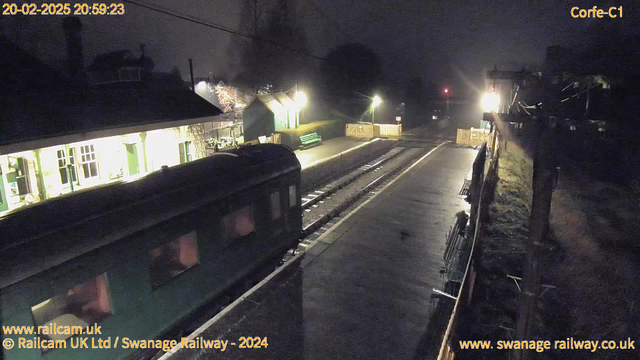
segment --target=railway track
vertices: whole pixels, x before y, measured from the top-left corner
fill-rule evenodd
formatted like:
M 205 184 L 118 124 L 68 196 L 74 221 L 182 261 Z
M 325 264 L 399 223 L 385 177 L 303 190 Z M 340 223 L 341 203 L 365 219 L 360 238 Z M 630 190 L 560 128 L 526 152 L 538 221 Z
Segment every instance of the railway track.
M 399 147 L 394 147 L 386 153 L 372 161 L 345 175 L 327 184 L 303 197 L 301 206 L 303 211 L 304 211 L 336 192 L 342 189 L 360 178 L 370 172 L 379 169 L 383 164 L 399 155 L 408 149 L 407 148 Z
M 391 180 L 398 174 L 435 147 L 422 148 L 395 147 L 393 153 L 375 160 L 364 166 L 367 169 L 360 169 L 344 176 L 322 188 L 308 194 L 303 201 L 303 232 L 299 246 L 285 257 L 284 261 L 312 245 L 318 237 L 337 221 L 342 213 L 358 205 L 377 189 Z
M 318 237 L 327 230 L 340 219 L 342 213 L 350 211 L 363 202 L 395 177 L 437 146 L 437 143 L 426 147 L 414 147 L 396 146 L 381 156 L 309 193 L 302 198 L 303 228 L 300 242 L 297 248 L 291 250 L 280 260 L 265 266 L 263 270 L 249 277 L 239 285 L 231 289 L 218 299 L 201 309 L 188 320 L 184 322 L 165 335 L 163 339 L 174 339 L 189 333 L 219 312 L 272 271 L 276 269 L 297 254 L 312 245 Z M 158 359 L 164 352 L 150 351 L 140 351 L 127 359 L 129 360 Z

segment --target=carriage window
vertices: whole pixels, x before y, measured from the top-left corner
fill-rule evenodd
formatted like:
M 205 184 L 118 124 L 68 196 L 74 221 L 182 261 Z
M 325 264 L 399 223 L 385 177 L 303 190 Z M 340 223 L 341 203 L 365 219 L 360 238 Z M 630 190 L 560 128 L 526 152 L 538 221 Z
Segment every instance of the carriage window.
M 289 208 L 293 208 L 294 207 L 297 205 L 297 197 L 296 186 L 295 184 L 289 186 Z
M 111 314 L 110 304 L 108 295 L 105 275 L 102 274 L 86 282 L 76 286 L 31 308 L 34 320 L 36 326 L 40 326 L 49 327 L 52 323 L 56 326 L 68 326 L 72 330 L 73 334 L 54 334 L 42 335 L 52 340 L 64 340 L 76 334 L 80 328 L 84 329 L 91 324 L 96 323 L 104 319 Z
M 197 238 L 196 231 L 193 231 L 150 251 L 150 273 L 152 285 L 155 288 L 165 283 L 198 263 L 197 252 Z
M 223 226 L 225 241 L 227 246 L 231 244 L 233 241 L 243 237 L 253 232 L 254 230 L 254 212 L 253 205 L 248 205 L 223 217 Z
M 281 216 L 280 194 L 280 192 L 279 191 L 272 193 L 270 196 L 270 200 L 271 216 L 272 220 L 276 220 L 280 218 Z

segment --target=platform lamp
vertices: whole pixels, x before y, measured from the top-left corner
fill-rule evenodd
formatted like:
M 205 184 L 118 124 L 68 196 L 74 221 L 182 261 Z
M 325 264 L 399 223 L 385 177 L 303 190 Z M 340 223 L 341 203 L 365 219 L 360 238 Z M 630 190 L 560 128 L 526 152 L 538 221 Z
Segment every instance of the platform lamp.
M 372 100 L 372 106 L 371 104 L 372 110 L 372 125 L 374 125 L 375 113 L 375 111 L 376 107 L 380 105 L 382 101 L 380 97 L 377 95 L 375 95 Z

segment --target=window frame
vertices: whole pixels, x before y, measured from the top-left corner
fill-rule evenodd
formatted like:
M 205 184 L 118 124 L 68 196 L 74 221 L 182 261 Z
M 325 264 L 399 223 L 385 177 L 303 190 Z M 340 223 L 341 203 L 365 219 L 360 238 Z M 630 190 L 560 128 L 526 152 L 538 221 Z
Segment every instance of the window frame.
M 276 221 L 281 219 L 282 217 L 282 204 L 280 191 L 279 189 L 275 191 L 270 193 L 269 198 L 269 210 L 271 217 L 271 221 Z M 274 211 L 274 204 L 277 204 L 278 208 L 277 209 L 277 217 Z
M 88 144 L 80 146 L 81 163 L 83 168 L 83 175 L 84 179 L 91 180 L 100 178 L 97 156 L 94 144 Z M 95 166 L 95 175 L 92 174 L 92 164 L 96 165 Z M 87 169 L 89 174 L 91 176 L 87 176 Z
M 253 202 L 245 205 L 240 206 L 228 212 L 221 217 L 221 223 L 224 247 L 226 248 L 238 242 L 243 239 L 248 237 L 257 232 L 256 228 L 258 224 L 256 220 L 256 206 Z M 237 223 L 236 219 L 239 214 L 246 209 L 249 209 L 252 230 L 243 235 L 237 234 Z M 232 238 L 229 237 L 230 231 L 228 220 L 233 215 L 235 229 L 233 230 L 235 234 Z
M 31 177 L 29 165 L 29 161 L 25 156 L 20 156 L 15 158 L 15 170 L 17 187 L 18 191 L 18 195 L 23 196 L 30 194 L 34 191 L 31 182 Z
M 200 252 L 197 231 L 194 229 L 172 238 L 172 240 L 166 241 L 154 247 L 148 251 L 149 255 L 149 267 L 148 265 L 150 283 L 153 290 L 160 288 L 176 279 L 186 272 L 196 267 L 200 264 Z M 191 237 L 193 240 L 193 250 L 195 253 L 195 262 L 190 265 L 185 265 L 181 264 L 184 268 L 176 273 L 158 281 L 154 281 L 154 277 L 153 273 L 154 265 L 153 266 L 154 257 L 153 252 L 163 248 L 164 247 L 169 247 L 174 243 L 180 244 L 180 241 L 186 237 Z M 166 269 L 171 264 L 169 262 L 162 264 L 158 266 L 162 266 Z M 162 255 L 164 254 L 158 254 L 156 258 Z
M 75 162 L 75 157 L 74 148 L 69 148 L 67 153 L 64 148 L 56 150 L 56 152 L 58 163 L 58 168 L 62 186 L 70 186 L 70 182 L 73 183 L 77 183 L 77 170 Z M 63 168 L 66 178 L 66 182 L 63 181 Z
M 122 67 L 118 69 L 118 80 L 121 81 L 125 82 L 134 81 L 141 81 L 141 69 L 137 67 Z
M 297 207 L 298 205 L 297 186 L 295 183 L 293 184 L 288 185 L 288 209 L 292 209 Z
M 73 316 L 78 320 L 85 323 L 84 331 L 86 326 L 90 326 L 95 323 L 99 323 L 105 320 L 114 314 L 113 306 L 107 272 L 103 272 L 89 279 L 50 297 L 30 307 L 31 315 L 35 326 L 44 326 L 63 316 L 68 314 Z M 102 306 L 105 304 L 100 304 L 100 297 L 104 295 L 106 301 L 106 305 L 108 309 L 96 318 L 83 318 L 72 312 L 65 312 L 57 316 L 47 320 L 47 316 L 42 319 L 35 315 L 37 311 L 41 311 L 42 308 L 51 302 L 67 300 L 78 293 L 73 293 L 74 289 L 90 285 L 89 282 L 96 282 L 96 289 L 98 297 L 81 305 L 81 311 L 85 312 L 85 307 L 97 301 L 97 306 Z M 58 335 L 69 335 L 62 339 L 55 339 L 50 336 L 39 335 L 45 339 L 58 340 L 66 341 L 79 334 L 55 334 Z M 74 302 L 65 302 L 65 307 L 70 307 Z M 53 349 L 43 349 L 43 352 L 49 351 Z M 82 326 L 79 321 L 78 324 L 71 326 Z M 51 311 L 57 309 L 53 307 Z M 44 322 L 37 321 L 44 320 Z

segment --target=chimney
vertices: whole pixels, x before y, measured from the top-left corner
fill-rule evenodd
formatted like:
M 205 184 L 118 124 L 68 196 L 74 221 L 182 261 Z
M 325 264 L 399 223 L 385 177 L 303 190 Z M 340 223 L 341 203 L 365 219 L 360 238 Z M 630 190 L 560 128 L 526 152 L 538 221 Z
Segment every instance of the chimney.
M 63 19 L 63 25 L 62 25 L 65 35 L 66 40 L 68 68 L 71 79 L 75 81 L 79 81 L 83 72 L 84 65 L 83 62 L 83 52 L 81 31 L 82 29 L 82 25 L 79 17 L 67 17 Z

